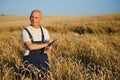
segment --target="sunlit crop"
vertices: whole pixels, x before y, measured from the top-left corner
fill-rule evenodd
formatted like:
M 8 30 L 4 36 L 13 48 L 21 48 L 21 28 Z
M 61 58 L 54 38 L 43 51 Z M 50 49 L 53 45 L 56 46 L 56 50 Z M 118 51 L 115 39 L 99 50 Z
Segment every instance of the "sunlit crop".
M 120 78 L 120 14 L 112 14 L 110 15 L 88 16 L 45 16 L 43 17 L 43 21 L 41 24 L 49 31 L 51 38 L 56 38 L 58 39 L 53 46 L 53 50 L 49 53 L 48 52 L 49 58 L 49 65 L 51 70 L 50 75 L 47 79 L 48 80 L 119 80 Z M 27 77 L 23 74 L 25 70 L 29 72 L 29 69 L 24 67 L 24 63 L 22 61 L 22 57 L 24 53 L 23 42 L 22 44 L 21 37 L 21 30 L 25 27 L 30 24 L 29 21 L 29 17 L 21 16 L 0 16 L 1 20 L 0 21 L 0 80 L 32 80 L 31 76 Z M 35 79 L 38 80 L 42 80 L 38 74 L 40 71 L 30 65 L 31 66 L 29 66 L 35 75 Z

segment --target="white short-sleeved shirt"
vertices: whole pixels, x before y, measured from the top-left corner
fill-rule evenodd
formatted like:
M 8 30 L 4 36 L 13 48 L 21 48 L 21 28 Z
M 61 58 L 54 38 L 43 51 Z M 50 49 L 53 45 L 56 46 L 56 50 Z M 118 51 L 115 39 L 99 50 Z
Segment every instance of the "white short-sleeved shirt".
M 41 29 L 39 28 L 37 29 L 31 26 L 27 26 L 26 28 L 28 29 L 33 38 L 33 41 L 42 41 L 42 36 Z M 31 41 L 30 37 L 28 33 L 24 28 L 21 33 L 21 37 L 23 42 L 30 41 Z M 41 25 L 43 32 L 45 41 L 48 41 L 50 38 L 48 31 L 43 27 Z M 25 54 L 25 56 L 30 54 L 28 53 L 30 52 L 26 46 L 24 44 L 25 52 L 24 56 Z

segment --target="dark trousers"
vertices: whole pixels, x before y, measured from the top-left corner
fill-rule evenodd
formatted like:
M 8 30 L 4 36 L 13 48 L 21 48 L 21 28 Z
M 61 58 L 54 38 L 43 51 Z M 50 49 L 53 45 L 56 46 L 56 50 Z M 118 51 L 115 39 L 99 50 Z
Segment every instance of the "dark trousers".
M 48 73 L 50 70 L 48 63 L 48 55 L 45 53 L 44 52 L 41 48 L 40 50 L 33 50 L 29 52 L 31 53 L 27 56 L 24 56 L 23 59 L 23 61 L 26 61 L 28 63 L 24 65 L 27 67 L 29 67 L 27 66 L 31 64 L 40 70 L 41 77 L 44 77 L 44 75 L 48 75 L 50 73 Z M 32 77 L 34 77 L 33 71 L 32 73 Z M 27 74 L 28 74 L 28 73 L 27 72 Z

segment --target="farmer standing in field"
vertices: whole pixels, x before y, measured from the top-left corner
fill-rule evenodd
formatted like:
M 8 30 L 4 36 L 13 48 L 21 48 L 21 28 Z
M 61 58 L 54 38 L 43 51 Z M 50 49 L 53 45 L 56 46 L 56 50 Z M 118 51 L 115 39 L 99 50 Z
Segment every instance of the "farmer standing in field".
M 41 11 L 37 10 L 34 10 L 31 12 L 30 19 L 31 24 L 22 30 L 21 34 L 22 40 L 24 44 L 25 51 L 23 59 L 23 61 L 27 61 L 29 65 L 30 64 L 31 64 L 37 68 L 43 73 L 45 74 L 50 70 L 49 68 L 48 61 L 48 57 L 47 52 L 49 52 L 52 48 L 52 46 L 48 46 L 53 40 L 52 38 L 51 40 L 48 32 L 43 26 L 39 25 L 42 19 L 42 15 Z

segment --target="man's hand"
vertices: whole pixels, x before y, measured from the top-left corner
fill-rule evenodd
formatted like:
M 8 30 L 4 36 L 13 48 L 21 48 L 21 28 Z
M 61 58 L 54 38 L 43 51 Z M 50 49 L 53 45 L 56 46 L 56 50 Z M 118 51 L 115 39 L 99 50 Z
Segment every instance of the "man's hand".
M 47 44 L 49 44 L 53 42 L 55 40 L 53 39 L 49 39 L 47 42 Z
M 51 51 L 53 47 L 51 46 L 47 46 L 46 48 L 45 46 L 45 51 L 50 52 Z
M 50 52 L 52 49 L 53 48 L 52 45 L 50 46 L 46 46 L 45 49 L 47 52 Z M 55 40 L 51 39 L 50 40 L 49 39 L 47 43 L 48 45 L 54 41 Z

